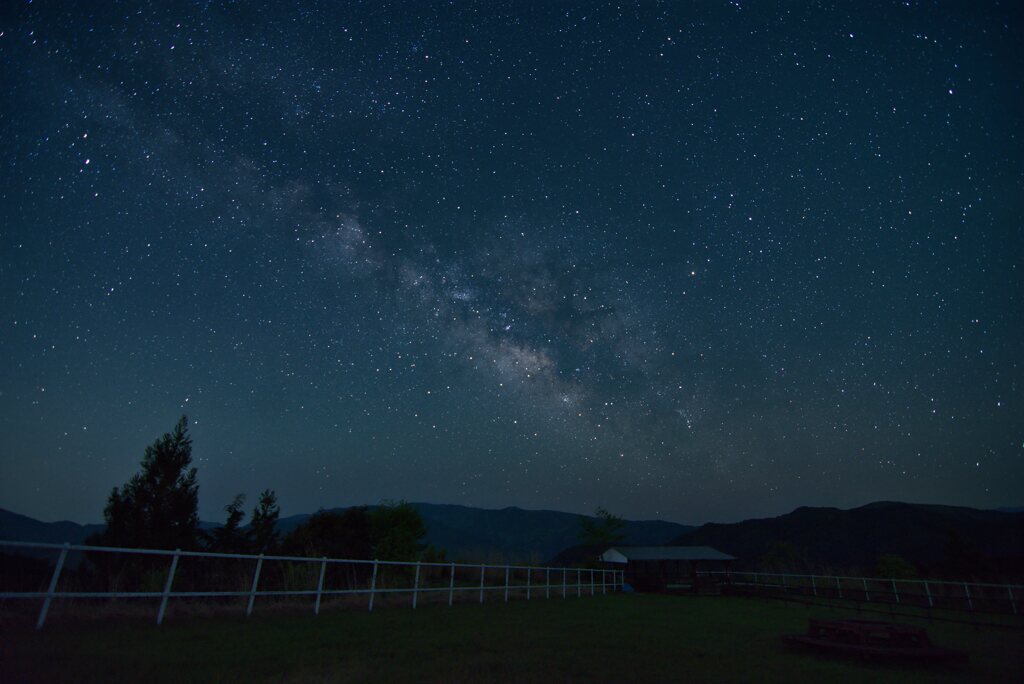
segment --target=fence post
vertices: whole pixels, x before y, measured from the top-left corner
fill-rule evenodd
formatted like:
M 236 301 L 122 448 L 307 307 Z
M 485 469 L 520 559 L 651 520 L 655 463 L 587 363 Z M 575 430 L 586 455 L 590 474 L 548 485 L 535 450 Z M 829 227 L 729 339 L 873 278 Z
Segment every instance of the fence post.
M 545 595 L 546 599 L 550 599 L 550 568 L 545 568 Z M 1012 591 L 1011 593 L 1011 603 L 1012 601 Z
M 314 614 L 318 615 L 320 610 L 321 598 L 327 564 L 327 557 L 323 557 L 322 559 L 318 582 L 317 592 L 314 610 Z
M 374 561 L 371 581 L 370 596 L 368 610 L 368 612 L 372 612 L 373 610 L 375 596 L 376 584 L 378 572 L 379 561 L 375 559 Z
M 454 591 L 455 569 L 455 563 L 452 561 L 451 565 L 448 606 L 452 606 L 453 600 Z
M 840 578 L 837 575 L 836 580 L 838 598 L 842 599 L 843 597 Z
M 870 596 L 868 592 L 866 581 L 866 578 L 862 578 L 863 589 L 864 591 L 865 596 L 865 600 L 866 602 L 870 602 Z
M 264 558 L 264 554 L 261 553 L 259 556 L 251 588 L 246 614 L 247 616 L 251 615 L 254 605 L 258 583 Z
M 577 596 L 579 599 L 582 595 L 581 570 L 581 569 L 577 568 Z
M 783 573 L 783 575 L 780 575 L 781 579 L 782 589 L 783 587 L 783 593 L 787 593 L 786 577 Z
M 527 569 L 527 590 L 526 588 L 527 595 L 526 597 L 528 601 L 531 599 L 531 583 L 532 567 L 528 566 Z
M 607 569 L 602 569 L 602 595 L 605 595 L 607 592 Z
M 62 548 L 53 572 L 46 596 L 43 603 L 37 622 L 36 629 L 39 630 L 43 627 L 52 599 L 56 591 L 57 584 L 65 562 L 70 546 L 66 541 Z
M 418 594 L 419 590 L 419 584 L 421 568 L 421 561 L 417 561 L 415 575 L 413 593 L 412 608 L 415 609 L 417 605 Z
M 1007 585 L 1008 593 L 1012 612 L 1015 616 L 1017 614 L 1017 610 L 1011 586 Z
M 562 590 L 562 598 L 565 599 L 567 590 L 567 569 L 563 567 Z
M 815 581 L 815 577 L 813 574 L 811 577 L 812 593 L 814 597 L 817 597 L 817 594 Z
M 180 554 L 181 549 L 176 549 L 172 559 L 164 589 L 162 594 L 160 607 L 158 611 L 157 621 L 157 625 L 162 624 L 168 601 Z
M 969 611 L 973 611 L 973 603 L 971 595 L 969 589 L 967 582 L 963 583 L 963 584 L 968 604 Z
M 898 605 L 900 603 L 900 599 L 899 596 L 895 578 L 892 581 L 892 586 L 895 599 L 895 601 Z
M 595 596 L 594 568 L 590 569 L 590 582 L 591 596 Z
M 933 599 L 930 590 L 928 581 L 924 581 L 924 586 L 928 600 L 928 604 L 929 608 L 933 608 Z
M 507 602 L 509 595 L 509 577 L 510 567 L 506 566 L 505 580 L 504 593 L 504 601 Z
M 482 604 L 484 601 L 484 593 L 485 571 L 485 565 L 481 564 L 480 586 L 479 593 L 479 602 Z

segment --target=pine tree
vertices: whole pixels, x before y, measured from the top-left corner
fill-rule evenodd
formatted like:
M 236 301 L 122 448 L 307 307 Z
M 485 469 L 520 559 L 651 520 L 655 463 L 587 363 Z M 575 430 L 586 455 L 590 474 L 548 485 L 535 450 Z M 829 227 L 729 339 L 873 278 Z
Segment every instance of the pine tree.
M 182 416 L 171 433 L 166 433 L 145 450 L 140 472 L 136 474 L 121 488 L 115 487 L 109 497 L 104 513 L 107 528 L 100 538 L 105 545 L 144 548 L 175 549 L 190 549 L 196 547 L 198 527 L 198 485 L 196 479 L 196 469 L 192 467 L 191 440 L 187 428 L 187 416 Z

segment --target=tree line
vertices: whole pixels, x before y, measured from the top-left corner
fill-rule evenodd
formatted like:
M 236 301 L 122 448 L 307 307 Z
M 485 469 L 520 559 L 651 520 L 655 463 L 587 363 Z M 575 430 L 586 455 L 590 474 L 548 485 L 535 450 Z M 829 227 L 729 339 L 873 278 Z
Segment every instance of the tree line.
M 386 502 L 376 507 L 360 506 L 337 512 L 320 510 L 282 538 L 278 529 L 280 510 L 275 492 L 271 488 L 262 491 L 245 525 L 245 494 L 239 494 L 224 507 L 225 522 L 210 530 L 202 530 L 199 518 L 199 488 L 196 469 L 192 464 L 192 439 L 188 432 L 188 419 L 183 415 L 173 429 L 146 447 L 138 472 L 122 486 L 113 488 L 104 509 L 105 530 L 86 539 L 89 545 L 135 548 L 198 550 L 226 553 L 255 553 L 380 560 L 444 560 L 444 552 L 423 543 L 427 528 L 419 512 L 406 502 Z

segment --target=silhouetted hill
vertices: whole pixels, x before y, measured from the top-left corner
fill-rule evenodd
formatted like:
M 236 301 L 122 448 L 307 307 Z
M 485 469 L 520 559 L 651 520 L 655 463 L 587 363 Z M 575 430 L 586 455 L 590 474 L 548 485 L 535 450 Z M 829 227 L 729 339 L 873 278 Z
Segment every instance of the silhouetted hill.
M 0 539 L 12 541 L 27 541 L 53 543 L 69 543 L 76 544 L 83 543 L 88 536 L 101 531 L 106 527 L 102 524 L 91 524 L 83 525 L 69 521 L 62 521 L 47 523 L 0 508 Z M 18 556 L 46 559 L 51 562 L 56 558 L 57 551 L 41 549 L 26 549 L 14 547 L 0 547 L 0 554 L 5 554 L 5 559 L 9 561 Z M 81 554 L 71 553 L 66 562 L 69 568 L 77 568 L 81 560 Z
M 572 513 L 544 510 L 527 510 L 516 507 L 500 509 L 486 509 L 447 504 L 413 503 L 428 527 L 426 541 L 436 547 L 446 550 L 449 558 L 455 560 L 479 561 L 542 562 L 567 547 L 580 543 L 580 516 Z M 622 531 L 628 543 L 636 545 L 653 545 L 662 544 L 693 527 L 665 521 L 626 521 Z M 310 516 L 305 514 L 282 519 L 278 528 L 285 534 Z
M 496 510 L 454 505 L 413 503 L 423 517 L 428 529 L 426 541 L 447 551 L 449 559 L 475 561 L 543 562 L 566 547 L 580 542 L 580 515 L 556 511 L 528 510 L 513 507 Z M 0 509 L 0 540 L 82 543 L 87 536 L 103 529 L 102 524 L 82 525 L 67 521 L 47 523 Z M 693 527 L 662 521 L 627 521 L 622 530 L 628 543 L 636 545 L 655 545 L 664 543 Z M 286 534 L 309 518 L 309 513 L 282 518 L 278 524 L 279 532 Z M 200 525 L 207 529 L 217 525 L 205 522 Z M 331 509 L 340 512 L 345 508 Z
M 69 521 L 63 521 L 47 523 L 0 508 L 0 539 L 14 541 L 29 541 L 55 543 L 69 542 L 74 544 L 81 543 L 90 535 L 102 531 L 106 526 L 102 524 L 89 524 L 83 525 Z
M 871 575 L 881 554 L 899 554 L 929 575 L 962 578 L 1019 575 L 1024 557 L 1024 514 L 958 507 L 887 502 L 878 502 L 850 510 L 802 507 L 776 518 L 754 519 L 732 524 L 709 523 L 673 539 L 674 544 L 711 546 L 739 558 L 736 568 L 780 569 L 769 566 L 789 565 L 792 571 L 857 570 Z

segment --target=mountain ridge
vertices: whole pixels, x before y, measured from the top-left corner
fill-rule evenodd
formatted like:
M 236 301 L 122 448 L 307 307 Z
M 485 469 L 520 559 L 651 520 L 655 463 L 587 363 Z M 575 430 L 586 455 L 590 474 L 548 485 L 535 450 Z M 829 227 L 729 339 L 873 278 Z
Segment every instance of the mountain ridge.
M 726 524 L 708 523 L 674 538 L 673 544 L 708 545 L 737 557 L 737 568 L 823 573 L 835 570 L 873 574 L 882 555 L 900 555 L 924 574 L 957 578 L 1018 576 L 1024 568 L 1024 513 L 934 504 L 914 504 L 892 501 L 880 501 L 849 509 L 826 507 L 800 507 L 787 514 Z
M 481 562 L 522 562 L 541 563 L 567 547 L 579 543 L 581 530 L 580 519 L 593 517 L 559 511 L 526 509 L 514 506 L 497 509 L 480 508 L 455 504 L 412 503 L 423 517 L 428 530 L 424 541 L 447 551 L 449 559 Z M 622 531 L 632 544 L 661 544 L 694 527 L 661 520 L 626 520 Z M 279 529 L 285 534 L 312 514 L 297 514 L 279 521 Z M 340 513 L 345 508 L 329 509 Z
M 822 573 L 836 571 L 874 574 L 882 554 L 900 555 L 928 576 L 969 577 L 1024 577 L 1024 512 L 932 504 L 914 504 L 896 501 L 879 501 L 848 509 L 802 506 L 780 516 L 750 519 L 733 523 L 707 523 L 698 527 L 658 520 L 625 521 L 623 545 L 707 545 L 738 557 L 736 567 Z M 446 551 L 451 560 L 474 562 L 541 563 L 582 542 L 580 520 L 588 516 L 552 510 L 534 510 L 511 506 L 499 509 L 419 502 L 410 504 L 420 512 L 429 530 L 424 541 Z M 80 543 L 90 534 L 103 530 L 102 524 L 80 525 L 71 521 L 44 522 L 0 508 L 0 540 Z M 312 516 L 310 512 L 283 517 L 277 525 L 284 535 Z M 204 528 L 216 527 L 219 523 L 202 522 Z M 338 513 L 348 507 L 327 509 Z
M 428 531 L 424 541 L 446 551 L 450 559 L 474 562 L 542 562 L 569 546 L 579 543 L 581 530 L 580 519 L 591 517 L 561 511 L 524 509 L 513 506 L 497 509 L 480 508 L 455 504 L 437 504 L 417 502 L 411 504 L 424 518 Z M 12 541 L 37 541 L 53 543 L 82 543 L 89 535 L 104 530 L 104 524 L 80 524 L 69 521 L 47 523 L 0 508 L 0 539 Z M 661 520 L 624 521 L 623 531 L 629 541 L 636 544 L 661 544 L 694 527 Z M 302 513 L 280 518 L 277 526 L 280 533 L 286 534 L 311 517 L 312 513 Z M 220 524 L 203 521 L 200 526 L 205 529 L 216 527 Z M 331 512 L 341 512 L 349 506 L 326 509 Z

